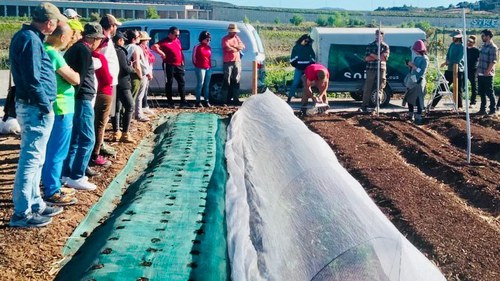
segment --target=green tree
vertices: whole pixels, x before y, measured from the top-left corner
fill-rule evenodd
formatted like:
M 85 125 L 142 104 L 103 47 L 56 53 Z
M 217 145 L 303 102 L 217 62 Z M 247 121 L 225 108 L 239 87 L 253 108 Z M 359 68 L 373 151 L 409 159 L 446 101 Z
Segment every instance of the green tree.
M 328 23 L 328 19 L 324 16 L 322 15 L 318 17 L 315 22 L 316 22 L 317 25 L 322 27 L 327 26 L 329 22 Z
M 147 8 L 146 13 L 146 18 L 151 19 L 159 19 L 160 17 L 158 13 L 158 12 L 155 7 L 153 7 L 151 6 Z
M 279 23 L 280 25 L 280 21 L 279 17 L 277 17 L 274 19 L 274 23 L 278 25 Z
M 420 21 L 415 24 L 415 27 L 419 28 L 426 32 L 426 33 L 431 29 L 431 25 L 430 22 L 426 21 Z
M 296 26 L 299 26 L 304 20 L 303 16 L 296 14 L 290 19 L 290 21 L 291 23 Z
M 335 24 L 335 17 L 331 15 L 330 15 L 327 20 L 328 27 L 329 26 L 334 26 Z

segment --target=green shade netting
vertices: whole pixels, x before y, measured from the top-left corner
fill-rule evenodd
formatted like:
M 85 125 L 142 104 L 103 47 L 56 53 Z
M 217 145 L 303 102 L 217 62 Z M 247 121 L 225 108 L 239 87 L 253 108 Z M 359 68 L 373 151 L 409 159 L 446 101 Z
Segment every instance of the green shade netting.
M 56 279 L 63 280 L 229 280 L 228 271 L 224 201 L 226 174 L 224 158 L 225 125 L 216 114 L 186 113 L 168 117 L 165 123 L 156 128 L 157 140 L 153 150 L 153 158 L 137 181 L 130 185 L 121 198 L 121 202 L 116 207 L 112 203 L 125 184 L 125 176 L 140 160 L 145 148 L 139 148 L 132 156 L 123 172 L 110 186 L 99 202 L 92 208 L 87 217 L 78 227 L 63 250 L 65 255 L 73 255 L 59 273 Z M 83 233 L 91 234 L 87 237 L 82 239 Z

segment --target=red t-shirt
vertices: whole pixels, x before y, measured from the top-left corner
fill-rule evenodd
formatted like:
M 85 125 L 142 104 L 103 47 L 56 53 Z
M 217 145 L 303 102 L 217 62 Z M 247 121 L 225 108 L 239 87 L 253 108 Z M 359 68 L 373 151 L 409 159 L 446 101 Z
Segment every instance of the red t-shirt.
M 211 68 L 211 48 L 210 46 L 206 44 L 201 43 L 197 45 L 196 45 L 193 50 L 193 57 L 192 57 L 195 67 L 203 69 L 207 69 Z
M 317 81 L 318 79 L 318 78 L 317 74 L 319 70 L 324 70 L 326 73 L 326 77 L 328 81 L 329 79 L 329 72 L 327 68 L 320 64 L 312 64 L 308 66 L 307 66 L 305 70 L 304 69 L 304 74 L 308 80 L 313 81 Z
M 181 43 L 179 39 L 177 38 L 173 40 L 171 40 L 167 37 L 157 43 L 161 51 L 165 53 L 165 58 L 163 62 L 170 65 L 179 66 L 183 65 L 183 56 Z
M 99 53 L 93 50 L 92 55 L 93 57 L 99 59 L 102 65 L 99 69 L 95 70 L 95 74 L 98 82 L 97 92 L 100 93 L 110 96 L 112 95 L 112 89 L 111 85 L 113 80 L 109 70 L 108 62 L 104 55 Z

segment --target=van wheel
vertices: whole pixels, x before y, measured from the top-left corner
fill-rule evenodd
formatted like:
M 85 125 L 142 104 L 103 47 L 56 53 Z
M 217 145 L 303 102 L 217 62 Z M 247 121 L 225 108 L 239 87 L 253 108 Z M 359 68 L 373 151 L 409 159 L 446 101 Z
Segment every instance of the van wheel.
M 350 96 L 356 101 L 362 101 L 362 99 L 363 93 L 361 92 L 349 92 Z
M 388 105 L 390 101 L 391 95 L 390 90 L 387 88 L 385 88 L 382 92 L 380 96 L 380 107 L 384 107 Z M 376 107 L 376 99 L 377 91 L 375 90 L 371 93 L 370 102 L 370 106 L 372 107 Z
M 222 83 L 223 78 L 220 76 L 212 76 L 210 83 L 210 99 L 211 103 L 218 104 L 223 104 L 225 101 L 225 97 L 222 97 Z

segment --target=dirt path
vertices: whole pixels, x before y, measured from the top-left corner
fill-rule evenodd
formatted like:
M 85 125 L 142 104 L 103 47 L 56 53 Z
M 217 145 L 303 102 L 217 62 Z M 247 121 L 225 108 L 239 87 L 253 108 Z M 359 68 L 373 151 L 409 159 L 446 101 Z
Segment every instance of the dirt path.
M 500 224 L 498 220 L 500 196 L 499 192 L 500 166 L 498 162 L 485 158 L 496 151 L 484 151 L 484 157 L 473 155 L 473 165 L 465 165 L 465 152 L 451 144 L 448 137 L 429 128 L 446 122 L 461 123 L 456 117 L 449 120 L 439 120 L 423 127 L 418 127 L 405 121 L 396 115 L 386 115 L 379 117 L 367 115 L 341 114 L 306 118 L 305 122 L 328 142 L 337 154 L 341 162 L 362 184 L 372 197 L 398 228 L 415 245 L 439 266 L 448 280 L 498 280 L 500 269 L 497 258 L 500 254 Z M 478 128 L 478 131 L 488 131 L 488 128 Z M 495 141 L 499 140 L 498 131 Z

